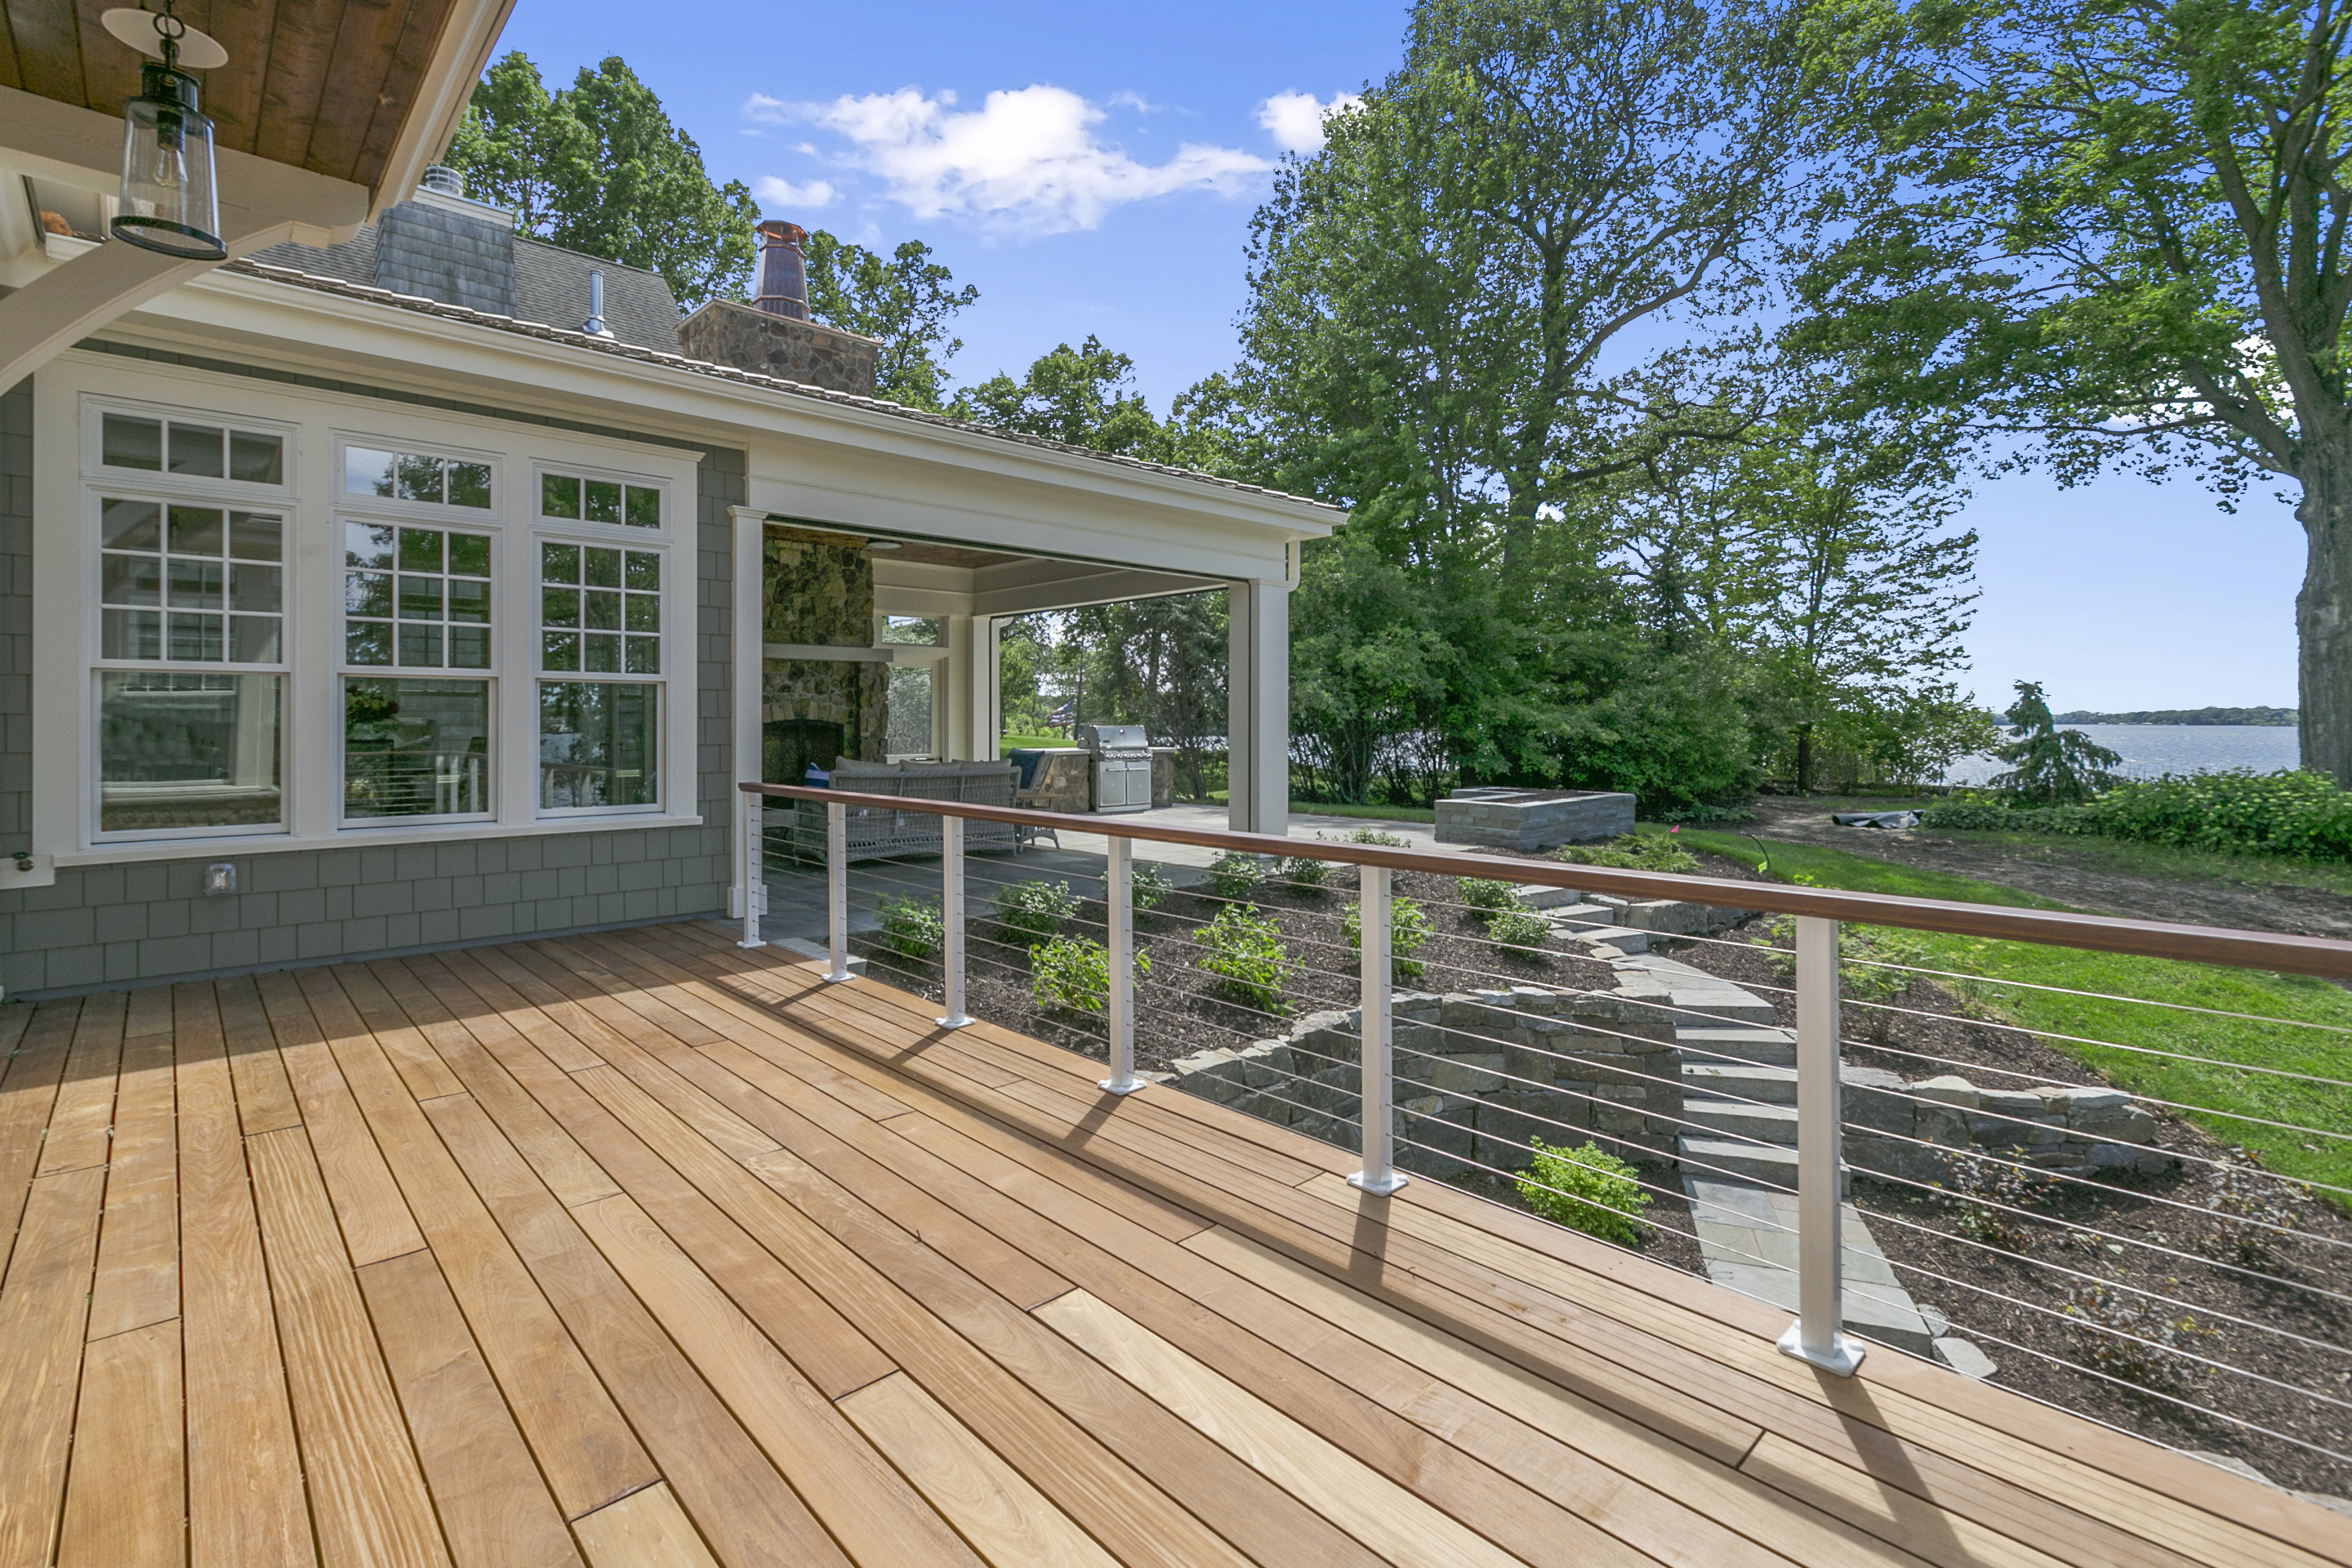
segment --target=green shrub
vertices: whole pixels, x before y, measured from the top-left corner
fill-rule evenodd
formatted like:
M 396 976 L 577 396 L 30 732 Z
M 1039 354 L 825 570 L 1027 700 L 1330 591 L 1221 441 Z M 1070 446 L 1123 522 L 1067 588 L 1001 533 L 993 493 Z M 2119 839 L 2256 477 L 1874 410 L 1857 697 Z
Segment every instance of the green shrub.
M 1082 903 L 1066 881 L 1051 883 L 1038 882 L 1008 883 L 999 888 L 992 900 L 996 921 L 1010 933 L 1034 941 L 1042 941 L 1055 935 L 1064 924 L 1076 916 Z
M 1131 868 L 1131 900 L 1133 909 L 1139 912 L 1148 911 L 1158 907 L 1176 889 L 1173 881 L 1160 865 L 1150 862 L 1134 862 Z
M 904 956 L 920 958 L 939 952 L 945 943 L 945 924 L 940 902 L 909 894 L 902 897 L 884 896 L 877 903 L 877 914 L 884 942 L 893 951 Z
M 1465 877 L 1456 879 L 1456 889 L 1460 901 L 1484 918 L 1491 918 L 1495 913 L 1513 908 L 1517 902 L 1517 889 L 1516 885 L 1507 881 Z
M 1411 898 L 1397 896 L 1391 900 L 1391 952 L 1392 978 L 1401 981 L 1417 979 L 1423 973 L 1425 966 L 1412 956 L 1426 942 L 1433 931 L 1427 913 Z M 1344 907 L 1342 918 L 1343 931 L 1350 949 L 1361 952 L 1361 905 L 1352 902 Z
M 1307 893 L 1319 893 L 1324 889 L 1335 868 L 1333 862 L 1309 858 L 1286 858 L 1276 864 L 1271 874 L 1272 880 Z
M 1344 841 L 1369 846 L 1400 848 L 1412 848 L 1412 841 L 1402 837 L 1376 829 L 1363 828 L 1355 830 L 1346 835 Z
M 1269 875 L 1273 863 L 1267 857 L 1234 851 L 1228 851 L 1220 854 L 1208 868 L 1207 875 L 1210 885 L 1216 894 L 1229 900 L 1241 900 L 1249 897 Z
M 1658 813 L 1656 820 L 1664 824 L 1697 826 L 1747 823 L 1755 820 L 1755 813 L 1748 809 L 1701 804 L 1670 809 Z
M 1108 950 L 1104 943 L 1082 937 L 1064 935 L 1029 948 L 1033 997 L 1042 1009 L 1097 1013 L 1107 1010 L 1109 991 Z M 1132 977 L 1138 985 L 1149 976 L 1150 965 L 1148 956 L 1139 950 L 1132 957 Z
M 2160 777 L 2118 784 L 2084 805 L 2033 808 L 2008 805 L 2000 795 L 1969 791 L 1922 813 L 1921 826 L 1928 828 L 2013 831 L 2101 837 L 2237 854 L 2263 854 L 2328 861 L 2352 860 L 2352 795 L 2324 774 L 2294 769 L 2261 774 L 2243 769 Z
M 1530 1142 L 1535 1156 L 1529 1172 L 1517 1182 L 1520 1195 L 1533 1212 L 1551 1221 L 1623 1246 L 1639 1246 L 1643 1237 L 1636 1219 L 1653 1199 L 1639 1184 L 1633 1165 L 1587 1142 L 1579 1149 L 1548 1145 L 1539 1138 Z
M 1260 916 L 1254 905 L 1230 904 L 1221 909 L 1213 920 L 1195 935 L 1194 942 L 1206 952 L 1198 967 L 1221 978 L 1229 994 L 1270 1014 L 1283 1010 L 1282 988 L 1300 972 L 1281 942 L 1279 929 L 1273 918 Z
M 1486 934 L 1491 941 L 1505 947 L 1531 953 L 1541 949 L 1551 934 L 1551 924 L 1538 912 L 1517 909 L 1503 909 L 1495 912 L 1486 922 Z
M 1622 837 L 1604 845 L 1568 845 L 1551 851 L 1551 858 L 1569 863 L 1619 868 L 1675 873 L 1695 871 L 1699 868 L 1696 858 L 1675 842 L 1672 836 L 1660 834 L 1637 834 Z

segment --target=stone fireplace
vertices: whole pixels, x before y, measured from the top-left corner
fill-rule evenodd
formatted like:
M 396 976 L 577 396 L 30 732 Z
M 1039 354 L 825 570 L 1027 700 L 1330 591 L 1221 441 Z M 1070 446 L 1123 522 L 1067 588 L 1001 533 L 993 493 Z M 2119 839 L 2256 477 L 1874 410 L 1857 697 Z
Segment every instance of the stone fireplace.
M 769 783 L 797 783 L 809 763 L 829 769 L 838 754 L 860 761 L 883 761 L 887 727 L 887 664 L 872 653 L 874 599 L 872 563 L 859 539 L 824 531 L 769 524 L 763 541 L 763 644 L 794 649 L 793 654 L 762 660 L 762 778 Z M 818 652 L 839 648 L 842 658 Z

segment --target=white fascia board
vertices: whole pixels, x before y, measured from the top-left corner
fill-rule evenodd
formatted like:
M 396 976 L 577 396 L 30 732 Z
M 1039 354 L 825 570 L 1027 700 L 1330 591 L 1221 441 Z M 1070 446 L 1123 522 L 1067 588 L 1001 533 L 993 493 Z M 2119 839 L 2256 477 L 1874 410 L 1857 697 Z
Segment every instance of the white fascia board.
M 354 379 L 748 449 L 753 507 L 842 527 L 1099 560 L 1110 545 L 1118 563 L 1212 576 L 1279 578 L 1291 543 L 1328 534 L 1345 514 L 1317 502 L 1209 483 L 905 417 L 866 406 L 793 395 L 684 369 L 218 270 L 185 284 L 118 323 L 119 335 L 180 350 Z

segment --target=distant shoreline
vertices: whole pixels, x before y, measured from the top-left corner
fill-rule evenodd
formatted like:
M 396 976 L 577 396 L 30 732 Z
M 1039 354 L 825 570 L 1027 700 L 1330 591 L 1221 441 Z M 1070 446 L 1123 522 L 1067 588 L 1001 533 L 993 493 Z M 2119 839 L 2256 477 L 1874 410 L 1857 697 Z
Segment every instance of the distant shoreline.
M 2294 727 L 2297 722 L 2297 710 L 2289 708 L 2208 708 L 2190 710 L 2155 710 L 2122 713 L 2101 713 L 2078 710 L 2054 715 L 2058 724 Z

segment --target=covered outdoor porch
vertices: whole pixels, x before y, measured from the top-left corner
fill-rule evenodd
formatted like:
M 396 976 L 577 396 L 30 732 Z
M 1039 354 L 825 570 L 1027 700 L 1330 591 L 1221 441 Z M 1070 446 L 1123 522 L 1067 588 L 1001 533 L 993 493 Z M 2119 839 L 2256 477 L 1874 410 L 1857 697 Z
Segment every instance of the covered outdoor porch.
M 1786 1314 L 1436 1182 L 1374 1198 L 1344 1184 L 1353 1155 L 1159 1086 L 1117 1100 L 1095 1088 L 1099 1065 L 987 1025 L 944 1034 L 917 997 L 730 944 L 725 930 L 688 923 L 64 1000 L 0 1013 L 0 1563 L 80 1564 L 1688 1564 L 2313 1565 L 2352 1561 L 2340 1520 L 2221 1470 L 1895 1353 L 1834 1378 L 1773 1349 Z

